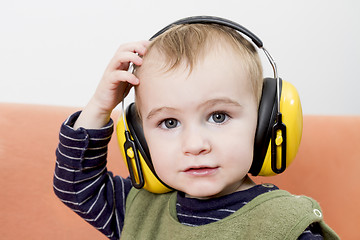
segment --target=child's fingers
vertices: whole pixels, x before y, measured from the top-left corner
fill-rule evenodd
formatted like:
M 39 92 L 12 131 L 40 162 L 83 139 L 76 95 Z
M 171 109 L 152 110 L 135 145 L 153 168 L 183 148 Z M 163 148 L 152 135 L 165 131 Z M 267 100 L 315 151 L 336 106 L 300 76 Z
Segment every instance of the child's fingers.
M 111 71 L 119 69 L 123 70 L 127 70 L 127 69 L 129 65 L 127 64 L 131 62 L 136 65 L 140 65 L 142 64 L 142 60 L 141 56 L 142 56 L 146 53 L 147 47 L 148 46 L 150 42 L 148 41 L 139 41 L 141 42 L 136 42 L 124 44 L 120 46 L 114 55 L 114 56 L 111 60 L 107 68 L 108 71 Z
M 122 45 L 118 48 L 117 52 L 128 51 L 137 53 L 140 55 L 145 55 L 148 45 L 149 47 L 150 41 L 138 41 L 140 42 L 135 42 L 127 43 Z
M 132 52 L 118 52 L 112 59 L 109 64 L 107 68 L 107 70 L 111 70 L 110 71 L 119 69 L 123 70 L 127 70 L 130 62 L 138 66 L 140 66 L 143 62 L 143 58 L 136 53 Z
M 110 70 L 117 70 L 115 69 L 127 70 L 128 64 L 131 62 L 136 65 L 141 65 L 143 61 L 143 60 L 140 56 L 135 53 L 131 52 L 122 52 L 120 53 L 115 55 L 109 65 Z
M 138 85 L 139 83 L 139 79 L 133 74 L 127 71 L 119 70 L 117 71 L 113 71 L 110 76 L 111 82 L 118 84 L 122 82 L 127 82 L 131 84 L 132 85 Z

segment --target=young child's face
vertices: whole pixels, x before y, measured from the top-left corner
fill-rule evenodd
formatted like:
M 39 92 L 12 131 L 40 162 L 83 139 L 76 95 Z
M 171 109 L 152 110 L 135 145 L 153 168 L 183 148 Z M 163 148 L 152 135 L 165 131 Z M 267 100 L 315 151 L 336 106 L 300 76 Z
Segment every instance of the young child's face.
M 161 69 L 161 56 L 157 53 L 152 53 L 152 60 L 148 60 L 141 68 L 139 72 L 140 84 L 137 89 L 138 108 L 142 118 L 145 136 L 149 147 L 152 160 L 157 174 L 166 184 L 193 197 L 214 197 L 229 194 L 244 188 L 243 182 L 251 166 L 253 155 L 254 138 L 257 121 L 257 103 L 248 77 L 242 66 L 241 59 L 237 54 L 230 50 L 221 49 L 208 52 L 203 61 L 199 61 L 190 74 L 184 65 L 168 72 Z

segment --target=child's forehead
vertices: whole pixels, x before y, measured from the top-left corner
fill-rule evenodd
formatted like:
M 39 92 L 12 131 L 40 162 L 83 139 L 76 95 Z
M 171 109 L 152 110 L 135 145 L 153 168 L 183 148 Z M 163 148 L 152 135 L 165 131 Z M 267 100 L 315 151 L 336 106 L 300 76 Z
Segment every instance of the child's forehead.
M 158 53 L 147 59 L 139 69 L 138 75 L 140 82 L 138 89 L 142 89 L 140 93 L 157 91 L 158 94 L 173 93 L 186 92 L 194 90 L 194 94 L 198 93 L 201 94 L 205 88 L 210 92 L 207 93 L 216 93 L 219 88 L 226 91 L 231 91 L 233 87 L 251 89 L 251 81 L 248 75 L 246 68 L 236 54 L 229 50 L 223 51 L 217 51 L 213 49 L 206 53 L 203 59 L 196 62 L 195 66 L 191 69 L 187 63 L 183 61 L 175 68 L 169 69 L 166 60 Z M 154 87 L 163 89 L 163 92 L 158 92 Z
M 179 75 L 185 82 L 195 71 L 198 77 L 206 76 L 208 75 L 209 80 L 208 84 L 215 84 L 210 81 L 213 77 L 221 81 L 222 76 L 231 74 L 232 75 L 239 75 L 238 79 L 244 79 L 248 83 L 252 82 L 249 75 L 247 60 L 238 52 L 234 50 L 231 44 L 225 44 L 217 42 L 213 45 L 208 47 L 201 54 L 192 65 L 188 62 L 186 58 L 182 58 L 176 66 L 173 66 L 169 59 L 162 52 L 155 48 L 152 48 L 147 54 L 141 67 L 138 68 L 137 74 L 140 80 L 140 85 L 142 81 L 153 81 L 158 79 L 162 81 L 172 82 L 172 80 L 177 79 Z M 191 77 L 192 81 L 196 81 L 196 78 Z M 247 77 L 242 78 L 243 74 Z
M 241 65 L 246 69 L 244 57 L 235 50 L 232 44 L 228 43 L 222 43 L 219 41 L 212 44 L 206 44 L 209 46 L 203 46 L 204 50 L 197 52 L 198 55 L 195 62 L 191 64 L 186 57 L 179 59 L 175 56 L 168 56 L 167 54 L 163 54 L 163 52 L 156 47 L 151 48 L 143 58 L 144 61 L 141 67 L 138 67 L 137 70 L 136 75 L 140 76 L 143 74 L 151 74 L 155 73 L 160 74 L 175 74 L 179 72 L 185 71 L 189 71 L 190 74 L 193 69 L 200 65 L 204 62 L 210 59 L 214 59 L 213 56 L 217 56 L 218 60 L 222 64 L 226 63 L 231 64 L 235 62 L 237 66 Z M 216 58 L 214 62 L 216 68 Z M 173 62 L 178 61 L 176 65 Z M 220 70 L 222 68 L 217 68 Z

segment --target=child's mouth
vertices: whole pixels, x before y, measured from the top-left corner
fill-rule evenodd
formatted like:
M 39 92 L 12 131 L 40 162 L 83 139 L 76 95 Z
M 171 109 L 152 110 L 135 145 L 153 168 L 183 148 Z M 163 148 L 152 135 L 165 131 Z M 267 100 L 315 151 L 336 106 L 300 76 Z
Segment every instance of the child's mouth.
M 207 176 L 212 174 L 216 172 L 218 168 L 219 167 L 196 167 L 192 168 L 188 168 L 185 172 L 186 173 L 195 176 Z

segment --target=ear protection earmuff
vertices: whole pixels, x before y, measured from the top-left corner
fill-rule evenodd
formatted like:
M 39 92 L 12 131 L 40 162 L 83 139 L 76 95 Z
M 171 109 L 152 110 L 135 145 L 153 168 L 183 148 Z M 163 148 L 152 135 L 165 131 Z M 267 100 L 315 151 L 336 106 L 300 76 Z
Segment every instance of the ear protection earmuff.
M 208 16 L 198 16 L 181 19 L 167 26 L 154 35 L 150 40 L 158 36 L 175 25 L 200 23 L 205 24 L 219 24 L 236 30 L 251 39 L 258 48 L 263 50 L 269 61 L 273 69 L 274 77 L 264 79 L 262 94 L 259 107 L 257 129 L 255 134 L 253 163 L 249 171 L 252 175 L 269 176 L 275 175 L 283 172 L 291 163 L 294 159 L 298 150 L 301 140 L 303 119 L 300 99 L 297 91 L 293 85 L 279 78 L 276 65 L 272 57 L 264 47 L 262 41 L 254 34 L 242 26 L 229 20 L 221 18 Z M 142 124 L 137 113 L 135 103 L 131 103 L 124 112 L 124 100 L 123 103 L 123 113 L 117 124 L 117 133 L 119 145 L 129 171 L 133 186 L 137 188 L 143 188 L 151 192 L 160 193 L 171 191 L 171 187 L 167 186 L 156 174 L 142 128 Z

